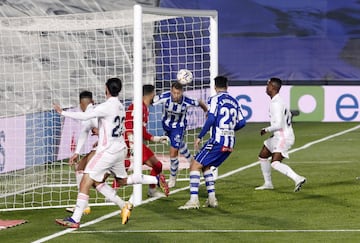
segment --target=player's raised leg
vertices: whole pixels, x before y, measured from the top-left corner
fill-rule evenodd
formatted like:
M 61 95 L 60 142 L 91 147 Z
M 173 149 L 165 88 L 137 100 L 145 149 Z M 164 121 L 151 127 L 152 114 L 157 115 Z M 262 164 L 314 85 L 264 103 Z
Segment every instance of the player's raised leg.
M 293 180 L 295 184 L 294 192 L 296 192 L 300 191 L 304 183 L 305 185 L 306 181 L 306 178 L 297 174 L 292 168 L 285 164 L 280 162 L 281 161 L 275 161 L 271 163 L 272 168 L 287 176 Z

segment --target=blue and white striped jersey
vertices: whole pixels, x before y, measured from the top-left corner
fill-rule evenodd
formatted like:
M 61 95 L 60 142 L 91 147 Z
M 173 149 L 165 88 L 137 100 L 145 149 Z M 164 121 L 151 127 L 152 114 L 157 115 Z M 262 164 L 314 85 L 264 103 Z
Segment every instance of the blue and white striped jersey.
M 199 101 L 189 97 L 183 95 L 180 102 L 173 102 L 170 91 L 168 91 L 154 97 L 154 101 L 153 105 L 163 104 L 163 108 L 162 121 L 164 126 L 168 128 L 175 128 L 186 127 L 187 123 L 186 115 L 188 107 L 195 106 L 199 106 Z
M 235 144 L 235 132 L 244 126 L 246 122 L 242 114 L 240 106 L 237 100 L 231 96 L 226 92 L 219 92 L 219 93 L 209 98 L 208 103 L 208 116 L 204 126 L 201 131 L 198 137 L 201 139 L 210 130 L 211 135 L 210 140 L 213 143 L 218 143 L 222 145 L 226 148 L 232 149 Z

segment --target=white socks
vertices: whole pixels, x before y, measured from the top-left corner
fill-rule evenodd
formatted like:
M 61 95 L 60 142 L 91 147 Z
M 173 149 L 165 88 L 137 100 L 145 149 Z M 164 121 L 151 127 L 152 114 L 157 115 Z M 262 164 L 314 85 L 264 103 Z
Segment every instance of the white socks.
M 259 158 L 261 170 L 264 178 L 264 184 L 268 185 L 272 185 L 271 170 L 271 165 L 269 159 Z
M 198 195 L 200 180 L 200 171 L 190 171 L 189 175 L 190 177 L 190 200 L 194 201 L 198 201 Z
M 271 163 L 271 166 L 276 170 L 292 179 L 295 183 L 299 175 L 292 170 L 289 166 L 278 161 L 275 161 Z
M 179 163 L 179 161 L 177 157 L 173 158 L 170 158 L 170 175 L 174 177 L 176 177 L 178 169 Z
M 214 198 L 215 196 L 215 182 L 213 174 L 211 170 L 208 170 L 204 172 L 204 176 L 206 187 L 208 194 L 209 199 L 210 197 Z
M 70 217 L 76 222 L 80 222 L 81 218 L 83 214 L 84 209 L 86 208 L 88 204 L 89 196 L 83 193 L 78 193 L 75 210 L 74 211 L 72 216 Z
M 156 176 L 144 175 L 138 175 L 132 174 L 128 176 L 127 181 L 127 185 L 138 184 L 158 184 L 158 180 Z
M 108 199 L 112 202 L 119 206 L 120 208 L 120 209 L 125 205 L 125 201 L 120 198 L 120 197 L 116 195 L 116 191 L 106 183 L 100 183 L 96 188 L 97 192 L 98 191 Z
M 192 157 L 190 152 L 187 147 L 187 144 L 183 143 L 180 147 L 179 151 L 181 155 L 182 154 L 190 163 L 192 158 Z

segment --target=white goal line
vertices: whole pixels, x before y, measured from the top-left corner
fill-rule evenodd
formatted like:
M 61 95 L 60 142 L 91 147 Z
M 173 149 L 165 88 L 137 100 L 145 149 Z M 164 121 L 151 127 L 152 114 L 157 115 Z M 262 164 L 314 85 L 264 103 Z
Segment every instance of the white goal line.
M 297 229 L 283 230 L 276 229 L 274 230 L 240 230 L 232 229 L 234 230 L 229 230 L 223 229 L 225 230 L 108 230 L 80 231 L 75 231 L 71 233 L 76 234 L 80 234 L 103 233 L 307 233 L 336 232 L 360 232 L 360 229 L 326 229 L 328 230 L 321 229 L 315 230 L 317 229 L 301 229 L 295 230 Z

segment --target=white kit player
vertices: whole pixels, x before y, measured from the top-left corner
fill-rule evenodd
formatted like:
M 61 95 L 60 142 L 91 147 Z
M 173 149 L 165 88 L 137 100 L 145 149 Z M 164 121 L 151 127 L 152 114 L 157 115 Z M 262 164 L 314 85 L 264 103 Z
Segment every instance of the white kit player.
M 116 191 L 106 183 L 104 175 L 109 171 L 113 174 L 116 179 L 129 185 L 134 184 L 156 184 L 160 183 L 158 177 L 143 175 L 132 175 L 128 176 L 126 171 L 124 162 L 127 152 L 127 148 L 123 134 L 124 132 L 125 110 L 123 104 L 119 101 L 118 96 L 122 88 L 122 83 L 120 79 L 116 78 L 111 78 L 107 80 L 105 87 L 106 101 L 98 105 L 90 113 L 80 112 L 69 112 L 63 111 L 59 105 L 54 104 L 54 109 L 60 114 L 67 117 L 80 120 L 88 120 L 94 118 L 98 118 L 99 132 L 98 144 L 95 154 L 88 163 L 84 172 L 84 175 L 80 184 L 80 189 L 77 198 L 75 210 L 71 217 L 63 219 L 55 219 L 56 223 L 69 228 L 79 228 L 81 218 L 84 210 L 88 205 L 90 187 L 93 187 L 111 201 L 121 208 L 122 224 L 127 223 L 133 206 L 130 202 L 126 202 L 116 195 Z
M 187 124 L 187 119 L 186 115 L 189 107 L 201 107 L 205 113 L 207 111 L 207 107 L 205 103 L 201 100 L 194 99 L 187 96 L 183 95 L 183 85 L 178 82 L 174 82 L 171 86 L 171 90 L 154 97 L 154 101 L 153 105 L 162 104 L 163 106 L 162 125 L 166 135 L 170 140 L 170 175 L 168 183 L 169 188 L 175 187 L 179 163 L 178 156 L 179 151 L 190 163 L 192 158 L 190 153 L 184 140 Z
M 190 166 L 190 200 L 184 205 L 179 207 L 179 209 L 197 209 L 200 207 L 199 198 L 200 174 L 203 173 L 208 196 L 204 206 L 215 208 L 219 205 L 215 194 L 215 182 L 213 174 L 210 168 L 213 166 L 217 168 L 219 166 L 226 160 L 233 150 L 235 145 L 235 132 L 245 126 L 246 122 L 242 114 L 240 106 L 237 100 L 227 93 L 228 82 L 227 78 L 223 76 L 219 76 L 215 78 L 215 85 L 216 95 L 209 98 L 208 105 L 208 115 L 205 123 L 195 142 L 195 149 L 197 150 L 202 139 L 210 129 L 210 138 L 195 156 Z
M 262 137 L 265 133 L 272 133 L 271 137 L 264 141 L 264 144 L 259 154 L 259 158 L 261 169 L 264 179 L 264 185 L 255 188 L 255 190 L 269 190 L 274 189 L 271 176 L 271 167 L 292 179 L 295 184 L 295 192 L 299 191 L 304 183 L 306 182 L 306 178 L 297 174 L 296 172 L 287 165 L 281 162 L 284 158 L 288 158 L 288 151 L 294 143 L 295 138 L 292 126 L 291 113 L 289 109 L 281 97 L 279 93 L 282 83 L 282 81 L 278 78 L 271 78 L 267 83 L 266 92 L 271 99 L 270 108 L 270 126 L 262 129 L 260 133 Z M 267 159 L 271 156 L 271 162 Z
M 80 187 L 80 183 L 82 179 L 86 165 L 95 153 L 95 144 L 93 149 L 78 161 L 80 154 L 81 150 L 85 144 L 88 137 L 90 131 L 92 130 L 92 135 L 97 135 L 93 131 L 98 129 L 98 120 L 95 118 L 83 121 L 81 121 L 81 129 L 79 135 L 74 153 L 69 160 L 69 165 L 71 166 L 75 164 L 76 183 L 79 191 Z M 86 90 L 79 93 L 79 100 L 80 108 L 83 112 L 90 113 L 94 108 L 94 104 L 92 92 Z M 91 210 L 89 206 L 84 210 L 84 214 L 89 214 Z M 66 211 L 73 212 L 75 208 L 71 207 L 72 208 L 66 208 Z

